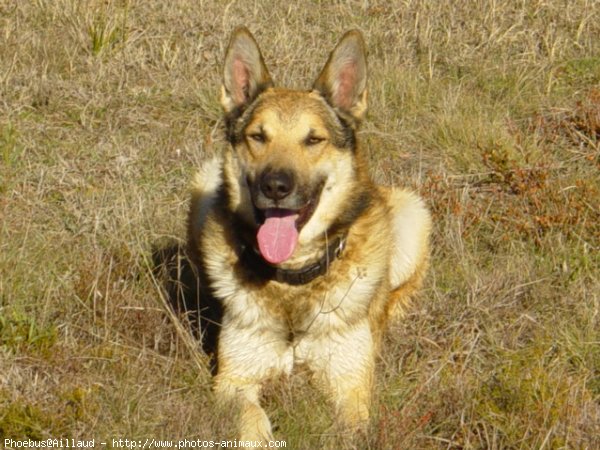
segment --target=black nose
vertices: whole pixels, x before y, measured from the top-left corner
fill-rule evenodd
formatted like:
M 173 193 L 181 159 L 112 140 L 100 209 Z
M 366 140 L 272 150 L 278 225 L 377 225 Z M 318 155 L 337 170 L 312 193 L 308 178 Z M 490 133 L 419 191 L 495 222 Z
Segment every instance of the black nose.
M 263 194 L 268 198 L 272 200 L 280 200 L 288 196 L 294 190 L 294 178 L 291 172 L 283 170 L 279 170 L 275 171 L 266 171 L 261 175 L 260 184 L 260 188 Z

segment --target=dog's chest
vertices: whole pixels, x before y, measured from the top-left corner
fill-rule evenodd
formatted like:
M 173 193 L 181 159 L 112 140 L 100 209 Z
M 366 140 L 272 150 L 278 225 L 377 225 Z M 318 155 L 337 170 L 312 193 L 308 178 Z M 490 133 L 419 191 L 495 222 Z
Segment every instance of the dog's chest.
M 308 285 L 298 287 L 277 283 L 271 283 L 267 288 L 253 292 L 251 296 L 256 307 L 286 327 L 294 338 L 299 339 L 308 334 L 323 334 L 339 328 L 345 328 L 350 324 L 365 317 L 367 313 L 371 299 L 380 282 L 381 274 L 376 272 L 376 268 L 356 267 L 353 271 L 343 274 L 329 274 L 316 282 Z
M 232 326 L 242 329 L 269 330 L 288 339 L 317 334 L 324 335 L 336 330 L 346 328 L 350 325 L 368 316 L 368 311 L 374 296 L 380 289 L 387 275 L 387 260 L 384 254 L 377 258 L 351 258 L 344 256 L 333 263 L 329 271 L 308 284 L 296 286 L 274 281 L 260 282 L 239 275 L 239 271 L 230 269 L 237 263 L 234 254 L 220 254 L 213 252 L 207 260 L 208 275 L 213 291 L 225 308 L 226 322 Z

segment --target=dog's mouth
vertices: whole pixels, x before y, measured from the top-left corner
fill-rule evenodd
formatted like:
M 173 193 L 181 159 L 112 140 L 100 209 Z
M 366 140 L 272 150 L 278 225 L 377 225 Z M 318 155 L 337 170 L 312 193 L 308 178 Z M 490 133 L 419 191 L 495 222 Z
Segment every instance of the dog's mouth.
M 261 210 L 255 207 L 256 216 L 259 226 L 257 237 L 258 248 L 262 257 L 268 262 L 272 264 L 279 264 L 284 262 L 292 256 L 297 245 L 300 231 L 312 216 L 316 208 L 318 201 L 313 199 L 304 206 L 297 210 L 278 208 L 269 208 Z

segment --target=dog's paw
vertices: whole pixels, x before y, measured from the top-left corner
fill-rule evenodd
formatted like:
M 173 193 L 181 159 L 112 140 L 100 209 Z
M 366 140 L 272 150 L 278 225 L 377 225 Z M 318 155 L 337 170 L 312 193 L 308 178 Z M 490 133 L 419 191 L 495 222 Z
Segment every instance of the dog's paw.
M 264 410 L 260 406 L 253 404 L 246 404 L 241 411 L 240 424 L 240 441 L 262 441 L 264 445 L 273 440 L 272 428 L 269 420 Z

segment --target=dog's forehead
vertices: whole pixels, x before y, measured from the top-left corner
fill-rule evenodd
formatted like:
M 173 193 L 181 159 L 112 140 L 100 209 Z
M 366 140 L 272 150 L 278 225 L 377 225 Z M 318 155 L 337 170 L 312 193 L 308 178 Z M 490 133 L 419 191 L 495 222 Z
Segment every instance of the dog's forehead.
M 261 99 L 261 105 L 254 111 L 253 118 L 249 121 L 249 126 L 260 126 L 266 129 L 272 128 L 273 130 L 282 129 L 289 131 L 296 130 L 327 128 L 332 118 L 330 111 L 321 97 L 312 92 L 307 92 L 287 90 L 275 90 L 266 93 Z

